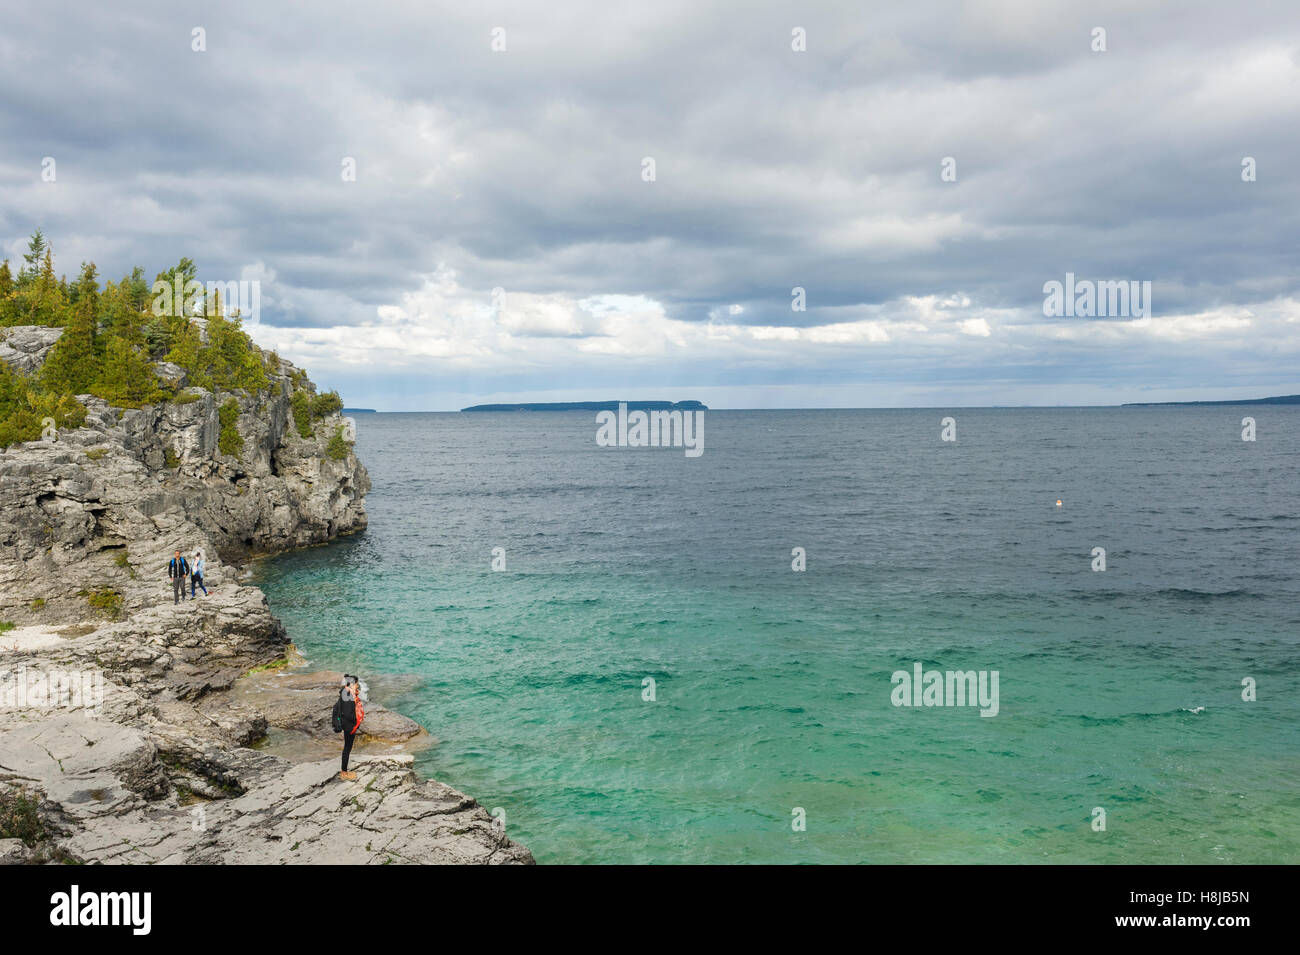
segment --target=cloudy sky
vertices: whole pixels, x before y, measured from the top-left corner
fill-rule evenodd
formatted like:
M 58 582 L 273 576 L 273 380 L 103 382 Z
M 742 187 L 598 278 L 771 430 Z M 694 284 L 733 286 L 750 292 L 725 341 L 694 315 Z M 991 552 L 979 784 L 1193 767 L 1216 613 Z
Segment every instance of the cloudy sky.
M 204 280 L 261 282 L 254 339 L 302 365 L 354 407 L 443 411 L 483 401 L 696 397 L 717 408 L 1088 404 L 1300 393 L 1300 7 L 1295 0 L 1060 2 L 717 3 L 699 0 L 620 3 L 56 3 L 5 3 L 0 45 L 0 254 L 17 260 L 36 225 L 53 241 L 58 271 L 72 275 L 85 259 L 113 278 L 140 264 L 152 275 L 188 255 Z M 1070 271 L 1081 279 L 1151 281 L 1150 317 L 1045 318 L 1043 285 Z M 792 309 L 794 288 L 804 289 L 806 310 Z M 1244 158 L 1254 159 L 1255 181 L 1243 181 Z

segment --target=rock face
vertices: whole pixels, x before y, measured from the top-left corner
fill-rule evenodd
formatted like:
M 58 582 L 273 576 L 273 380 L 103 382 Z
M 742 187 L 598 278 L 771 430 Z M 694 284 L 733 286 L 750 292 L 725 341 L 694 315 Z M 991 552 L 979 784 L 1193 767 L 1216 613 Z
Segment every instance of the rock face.
M 284 660 L 289 639 L 258 588 L 239 584 L 230 561 L 324 541 L 364 528 L 368 475 L 353 453 L 331 458 L 327 443 L 345 423 L 337 413 L 315 420 L 310 438 L 296 429 L 289 399 L 294 388 L 314 388 L 286 362 L 266 394 L 216 394 L 190 387 L 178 401 L 123 412 L 92 396 L 79 396 L 88 411 L 84 428 L 0 451 L 0 621 L 17 625 L 0 636 L 0 820 L 18 818 L 15 807 L 39 806 L 22 839 L 0 830 L 0 863 L 37 861 L 213 863 L 328 862 L 532 862 L 530 853 L 507 838 L 475 800 L 415 773 L 409 754 L 354 755 L 359 780 L 338 780 L 336 759 L 296 763 L 252 748 L 272 727 L 329 745 L 326 722 L 339 674 L 286 674 L 276 692 L 255 697 L 231 694 L 235 682 L 252 669 Z M 165 567 L 175 549 L 205 552 L 208 596 L 175 605 Z M 9 328 L 0 355 L 24 373 L 39 366 L 59 330 Z M 420 725 L 372 703 L 359 742 L 427 737 Z M 234 398 L 239 453 L 222 453 L 220 407 Z M 160 374 L 184 387 L 184 371 L 162 365 Z
M 334 760 L 296 764 L 250 750 L 228 762 L 224 798 L 196 801 L 174 788 L 169 761 L 176 758 L 149 733 L 77 715 L 62 715 L 6 732 L 0 751 L 0 785 L 44 793 L 41 825 L 51 833 L 62 859 L 127 864 L 193 864 L 530 863 L 531 855 L 504 835 L 496 819 L 467 796 L 441 784 L 415 776 L 410 755 L 357 758 L 357 780 L 339 781 Z M 2 847 L 13 861 L 28 861 L 22 844 Z
M 351 451 L 338 461 L 327 453 L 329 441 L 346 422 L 338 413 L 313 422 L 313 436 L 303 438 L 294 425 L 290 401 L 296 372 L 284 361 L 267 395 L 215 394 L 189 387 L 178 401 L 121 411 L 90 395 L 78 396 L 88 410 L 86 426 L 45 442 L 31 442 L 0 450 L 0 620 L 37 623 L 85 614 L 87 595 L 108 589 L 121 595 L 123 613 L 156 603 L 167 588 L 165 565 L 176 548 L 188 557 L 203 550 L 209 586 L 226 584 L 231 577 L 222 562 L 326 541 L 365 528 L 364 496 L 371 486 L 366 471 Z M 236 455 L 220 451 L 220 406 L 231 399 L 240 410 L 234 425 L 242 445 Z M 39 613 L 31 608 L 35 600 L 45 601 Z
M 63 329 L 44 326 L 13 326 L 6 328 L 0 328 L 0 361 L 4 361 L 17 371 L 24 374 L 29 374 L 37 370 L 42 366 L 49 351 L 62 334 Z

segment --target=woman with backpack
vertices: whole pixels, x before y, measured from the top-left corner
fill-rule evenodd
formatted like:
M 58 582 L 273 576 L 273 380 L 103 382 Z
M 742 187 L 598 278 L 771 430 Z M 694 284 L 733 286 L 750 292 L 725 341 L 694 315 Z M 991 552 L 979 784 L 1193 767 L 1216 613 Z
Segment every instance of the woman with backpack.
M 336 732 L 342 732 L 344 737 L 342 756 L 342 766 L 339 778 L 347 780 L 355 780 L 358 774 L 348 771 L 348 763 L 355 736 L 364 718 L 364 714 L 359 681 L 355 676 L 345 675 L 332 717 Z
M 208 591 L 204 583 L 204 579 L 205 561 L 201 550 L 195 552 L 193 562 L 191 568 L 191 598 L 193 599 L 195 595 L 195 587 L 202 589 L 205 595 L 208 596 Z

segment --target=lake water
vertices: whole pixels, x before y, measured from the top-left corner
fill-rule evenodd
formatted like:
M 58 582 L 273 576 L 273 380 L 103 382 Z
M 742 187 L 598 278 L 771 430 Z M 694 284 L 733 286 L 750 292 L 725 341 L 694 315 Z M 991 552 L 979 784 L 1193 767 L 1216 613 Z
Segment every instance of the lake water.
M 425 724 L 440 742 L 417 757 L 418 768 L 505 812 L 508 831 L 545 863 L 609 862 L 1116 863 L 1295 862 L 1300 856 L 1300 407 L 706 412 L 703 455 L 689 459 L 680 448 L 598 448 L 595 413 L 357 414 L 357 450 L 373 477 L 366 534 L 263 562 L 257 580 L 312 663 L 365 675 L 378 699 Z M 893 673 L 923 670 L 998 672 L 997 716 L 981 716 L 980 706 L 895 706 Z M 956 418 L 957 441 L 941 441 L 941 417 Z M 1243 416 L 1257 420 L 1257 441 L 1241 440 Z M 806 571 L 792 570 L 792 548 L 805 548 Z M 504 548 L 505 571 L 492 570 L 494 548 Z M 1105 548 L 1105 571 L 1094 570 L 1093 548 Z

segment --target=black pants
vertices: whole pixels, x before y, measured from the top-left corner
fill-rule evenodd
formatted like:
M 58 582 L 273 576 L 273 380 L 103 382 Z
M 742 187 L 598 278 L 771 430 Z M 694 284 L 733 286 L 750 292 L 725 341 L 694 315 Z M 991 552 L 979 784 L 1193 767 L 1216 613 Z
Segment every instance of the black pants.
M 342 754 L 342 770 L 347 772 L 349 758 L 355 737 L 355 733 L 344 729 L 344 742 Z
M 173 578 L 174 604 L 179 602 L 185 599 L 185 578 L 179 575 Z

